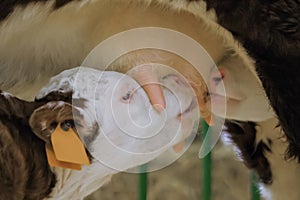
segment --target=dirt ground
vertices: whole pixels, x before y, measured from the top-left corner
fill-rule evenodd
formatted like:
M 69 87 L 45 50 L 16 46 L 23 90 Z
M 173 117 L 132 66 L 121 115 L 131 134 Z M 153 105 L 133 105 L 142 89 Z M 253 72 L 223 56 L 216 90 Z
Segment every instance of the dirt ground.
M 181 158 L 171 165 L 161 170 L 149 173 L 148 177 L 149 181 L 148 194 L 148 200 L 200 200 L 202 193 L 201 189 L 202 185 L 201 179 L 202 177 L 202 161 L 198 157 L 198 153 L 200 146 L 200 139 L 196 138 L 194 142 Z M 250 199 L 250 187 L 249 172 L 236 158 L 232 150 L 219 142 L 213 152 L 213 165 L 212 169 L 213 173 L 213 186 L 212 190 L 213 196 L 212 200 L 245 200 Z M 86 198 L 86 200 L 134 200 L 138 199 L 138 174 L 121 173 L 114 176 L 109 184 L 104 186 L 93 194 Z

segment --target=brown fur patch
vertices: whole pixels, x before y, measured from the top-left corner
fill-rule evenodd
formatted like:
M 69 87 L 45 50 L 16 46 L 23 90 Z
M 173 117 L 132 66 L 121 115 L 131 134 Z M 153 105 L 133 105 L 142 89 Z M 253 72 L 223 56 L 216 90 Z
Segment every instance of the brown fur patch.
M 33 132 L 29 124 L 29 119 L 34 110 L 45 104 L 49 101 L 54 100 L 53 105 L 58 104 L 57 100 L 70 100 L 72 96 L 72 92 L 67 94 L 58 92 L 53 92 L 41 100 L 36 102 L 28 102 L 9 95 L 0 91 L 0 181 L 0 199 L 18 200 L 23 199 L 32 200 L 43 199 L 50 194 L 56 182 L 55 174 L 52 173 L 48 164 L 45 151 L 45 142 L 37 137 Z M 63 119 L 67 116 L 72 116 L 72 109 L 69 109 L 63 116 L 59 115 Z M 36 121 L 40 121 L 41 119 L 36 118 Z M 63 105 L 68 103 L 63 102 Z

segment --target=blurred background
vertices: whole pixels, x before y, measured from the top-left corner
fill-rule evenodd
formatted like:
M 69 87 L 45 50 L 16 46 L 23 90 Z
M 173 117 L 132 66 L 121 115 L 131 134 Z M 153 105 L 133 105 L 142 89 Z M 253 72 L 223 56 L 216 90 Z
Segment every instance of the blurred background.
M 202 160 L 198 158 L 198 154 L 201 144 L 201 140 L 200 136 L 197 136 L 192 144 L 182 157 L 172 164 L 165 168 L 148 174 L 148 189 L 147 200 L 200 200 L 202 193 Z M 226 146 L 220 140 L 212 152 L 212 200 L 245 200 L 250 199 L 250 171 L 238 160 L 230 147 Z M 111 182 L 100 189 L 85 199 L 86 200 L 138 200 L 138 174 L 120 173 L 113 176 Z

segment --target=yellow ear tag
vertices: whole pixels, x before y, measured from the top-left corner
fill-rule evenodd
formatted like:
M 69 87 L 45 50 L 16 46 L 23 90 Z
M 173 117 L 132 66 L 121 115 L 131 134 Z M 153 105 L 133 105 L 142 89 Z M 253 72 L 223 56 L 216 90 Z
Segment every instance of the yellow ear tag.
M 70 163 L 84 165 L 89 165 L 90 163 L 89 159 L 86 152 L 85 148 L 82 142 L 72 128 L 68 128 L 70 129 L 68 131 L 64 131 L 61 127 L 60 123 L 56 129 L 53 133 L 51 137 L 51 140 L 54 153 L 57 160 Z
M 50 166 L 54 167 L 58 167 L 67 168 L 75 170 L 81 170 L 82 168 L 80 164 L 77 164 L 65 162 L 57 160 L 54 153 L 52 146 L 50 144 L 46 144 L 46 153 L 48 162 Z

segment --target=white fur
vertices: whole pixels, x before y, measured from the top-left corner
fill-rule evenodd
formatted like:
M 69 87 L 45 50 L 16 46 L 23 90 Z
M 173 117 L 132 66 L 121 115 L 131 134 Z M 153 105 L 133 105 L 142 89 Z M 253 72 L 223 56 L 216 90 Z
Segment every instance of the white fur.
M 112 174 L 118 173 L 117 171 L 100 164 L 99 162 L 93 162 L 89 167 L 83 167 L 81 171 L 77 171 L 68 169 L 56 168 L 52 168 L 52 171 L 56 174 L 57 178 L 57 182 L 54 189 L 50 195 L 49 200 L 62 200 L 69 199 L 80 200 L 92 193 L 102 186 L 110 181 Z
M 83 108 L 73 102 L 74 107 L 81 110 L 85 126 L 76 128 L 83 141 L 96 131 L 86 131 L 94 129 L 93 125 L 98 122 L 100 128 L 97 136 L 93 141 L 89 141 L 86 145 L 87 149 L 91 154 L 95 158 L 90 166 L 84 167 L 82 171 L 76 171 L 58 168 L 53 168 L 53 171 L 56 175 L 58 181 L 51 195 L 50 199 L 81 199 L 97 189 L 107 182 L 113 174 L 139 166 L 154 159 L 180 141 L 186 138 L 192 131 L 192 126 L 198 123 L 199 113 L 195 107 L 178 119 L 178 115 L 186 110 L 191 103 L 194 97 L 193 91 L 184 85 L 177 84 L 175 79 L 171 76 L 162 80 L 169 90 L 164 89 L 164 94 L 169 103 L 165 111 L 165 117 L 161 118 L 164 114 L 155 112 L 149 115 L 147 110 L 152 107 L 144 91 L 140 88 L 133 93 L 129 102 L 124 102 L 120 100 L 128 91 L 132 91 L 138 87 L 138 84 L 131 78 L 116 72 L 103 72 L 88 68 L 77 68 L 65 71 L 57 76 L 52 78 L 49 84 L 43 88 L 38 97 L 42 97 L 53 90 L 69 91 L 70 89 L 74 90 L 73 99 L 82 98 L 86 100 Z M 153 132 L 157 127 L 162 119 L 166 119 L 163 125 L 157 134 L 147 139 L 139 139 L 128 135 L 133 134 L 139 137 L 147 136 Z M 147 124 L 151 122 L 148 126 L 141 128 L 135 124 Z M 121 120 L 117 124 L 117 119 Z M 174 156 L 180 156 L 180 154 Z

